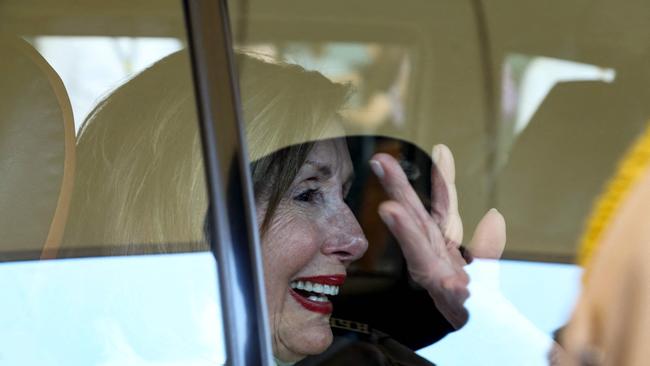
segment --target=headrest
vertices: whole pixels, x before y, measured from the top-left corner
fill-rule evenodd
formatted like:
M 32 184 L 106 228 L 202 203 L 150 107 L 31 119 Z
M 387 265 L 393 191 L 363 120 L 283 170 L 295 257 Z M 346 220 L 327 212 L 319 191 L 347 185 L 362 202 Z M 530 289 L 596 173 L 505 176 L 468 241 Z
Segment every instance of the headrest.
M 75 153 L 74 121 L 71 106 L 64 85 L 55 71 L 39 53 L 25 41 L 17 37 L 0 37 L 0 79 L 2 83 L 0 90 L 0 209 L 2 218 L 0 222 L 0 260 L 51 258 L 55 257 L 63 235 L 73 185 Z

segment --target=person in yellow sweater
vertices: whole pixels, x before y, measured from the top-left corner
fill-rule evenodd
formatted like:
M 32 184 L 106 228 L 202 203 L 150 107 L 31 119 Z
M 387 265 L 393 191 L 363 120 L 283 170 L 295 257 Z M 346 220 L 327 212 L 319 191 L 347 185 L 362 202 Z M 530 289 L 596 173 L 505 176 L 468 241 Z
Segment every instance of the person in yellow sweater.
M 585 269 L 582 292 L 572 318 L 561 336 L 561 340 L 566 352 L 561 355 L 562 365 L 599 365 L 638 366 L 650 364 L 650 123 L 622 161 L 615 176 L 596 205 L 581 244 L 579 259 Z

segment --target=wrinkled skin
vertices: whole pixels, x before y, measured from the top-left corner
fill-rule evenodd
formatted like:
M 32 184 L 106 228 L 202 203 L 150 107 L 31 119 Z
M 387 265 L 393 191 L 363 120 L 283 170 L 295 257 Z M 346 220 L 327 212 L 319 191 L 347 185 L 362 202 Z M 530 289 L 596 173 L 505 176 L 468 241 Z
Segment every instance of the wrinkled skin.
M 333 139 L 315 143 L 312 151 L 279 206 L 263 239 L 263 258 L 266 277 L 265 281 L 274 355 L 282 361 L 298 361 L 306 356 L 323 352 L 332 343 L 332 335 L 329 325 L 329 316 L 306 310 L 289 294 L 290 282 L 297 278 L 318 275 L 343 274 L 350 263 L 361 257 L 367 248 L 367 242 L 357 221 L 344 201 L 352 174 L 352 165 L 344 139 Z M 433 194 L 436 199 L 430 214 L 423 206 L 396 160 L 387 154 L 376 154 L 369 163 L 391 199 L 381 204 L 378 213 L 398 240 L 407 261 L 408 269 L 414 280 L 428 291 L 437 307 L 452 325 L 459 328 L 467 322 L 468 314 L 463 305 L 468 296 L 468 277 L 463 268 L 466 262 L 459 250 L 463 234 L 454 181 L 454 162 L 450 151 L 443 145 L 437 145 L 433 150 L 434 168 L 432 172 Z M 471 246 L 476 256 L 498 259 L 505 243 L 505 222 L 497 210 L 490 210 L 478 225 Z M 263 201 L 257 208 L 258 220 L 266 215 Z
M 329 324 L 329 316 L 310 311 L 301 306 L 289 293 L 290 282 L 296 278 L 323 275 L 344 274 L 349 264 L 363 255 L 367 248 L 367 241 L 356 219 L 344 200 L 352 177 L 352 165 L 345 141 L 339 139 L 317 142 L 279 206 L 263 239 L 263 259 L 265 271 L 265 281 L 274 355 L 282 361 L 298 361 L 306 356 L 323 352 L 332 343 L 332 335 Z M 258 218 L 264 217 L 265 207 L 258 207 Z
M 434 163 L 432 173 L 432 210 L 429 214 L 410 185 L 402 169 L 394 158 L 386 154 L 375 154 L 370 163 L 390 199 L 379 206 L 379 214 L 398 241 L 407 262 L 409 273 L 416 282 L 428 291 L 438 309 L 457 330 L 468 321 L 468 313 L 463 304 L 469 296 L 468 286 L 469 278 L 463 267 L 468 264 L 459 249 L 463 239 L 463 228 L 458 208 L 458 202 L 455 185 L 455 167 L 452 152 L 444 145 L 435 145 L 432 154 Z M 470 244 L 472 255 L 476 257 L 496 259 L 500 258 L 506 242 L 505 221 L 497 210 L 491 208 L 479 223 Z

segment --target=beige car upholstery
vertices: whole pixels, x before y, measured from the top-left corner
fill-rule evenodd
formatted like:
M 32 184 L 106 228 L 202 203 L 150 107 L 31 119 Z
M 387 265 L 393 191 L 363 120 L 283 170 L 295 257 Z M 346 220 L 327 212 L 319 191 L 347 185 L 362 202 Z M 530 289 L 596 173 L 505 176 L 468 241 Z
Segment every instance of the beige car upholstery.
M 1 37 L 0 42 L 0 79 L 2 83 L 0 90 L 0 208 L 3 218 L 0 222 L 0 260 L 50 258 L 55 257 L 63 235 L 74 178 L 75 147 L 74 124 L 72 110 L 64 85 L 55 71 L 47 62 L 29 43 L 17 37 Z

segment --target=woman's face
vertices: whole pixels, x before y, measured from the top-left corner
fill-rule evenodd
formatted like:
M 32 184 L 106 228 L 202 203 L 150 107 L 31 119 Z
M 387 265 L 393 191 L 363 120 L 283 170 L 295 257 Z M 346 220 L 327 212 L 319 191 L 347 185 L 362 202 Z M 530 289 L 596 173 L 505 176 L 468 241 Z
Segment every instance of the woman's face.
M 296 361 L 306 356 L 323 352 L 333 342 L 329 323 L 332 305 L 328 298 L 337 293 L 345 278 L 347 265 L 361 257 L 367 248 L 367 242 L 358 223 L 344 200 L 350 186 L 353 172 L 350 157 L 344 139 L 332 139 L 316 143 L 278 207 L 263 238 L 263 256 L 265 272 L 265 281 L 274 353 L 276 357 L 284 361 Z M 265 213 L 265 205 L 262 201 L 258 206 L 258 217 L 261 223 Z

